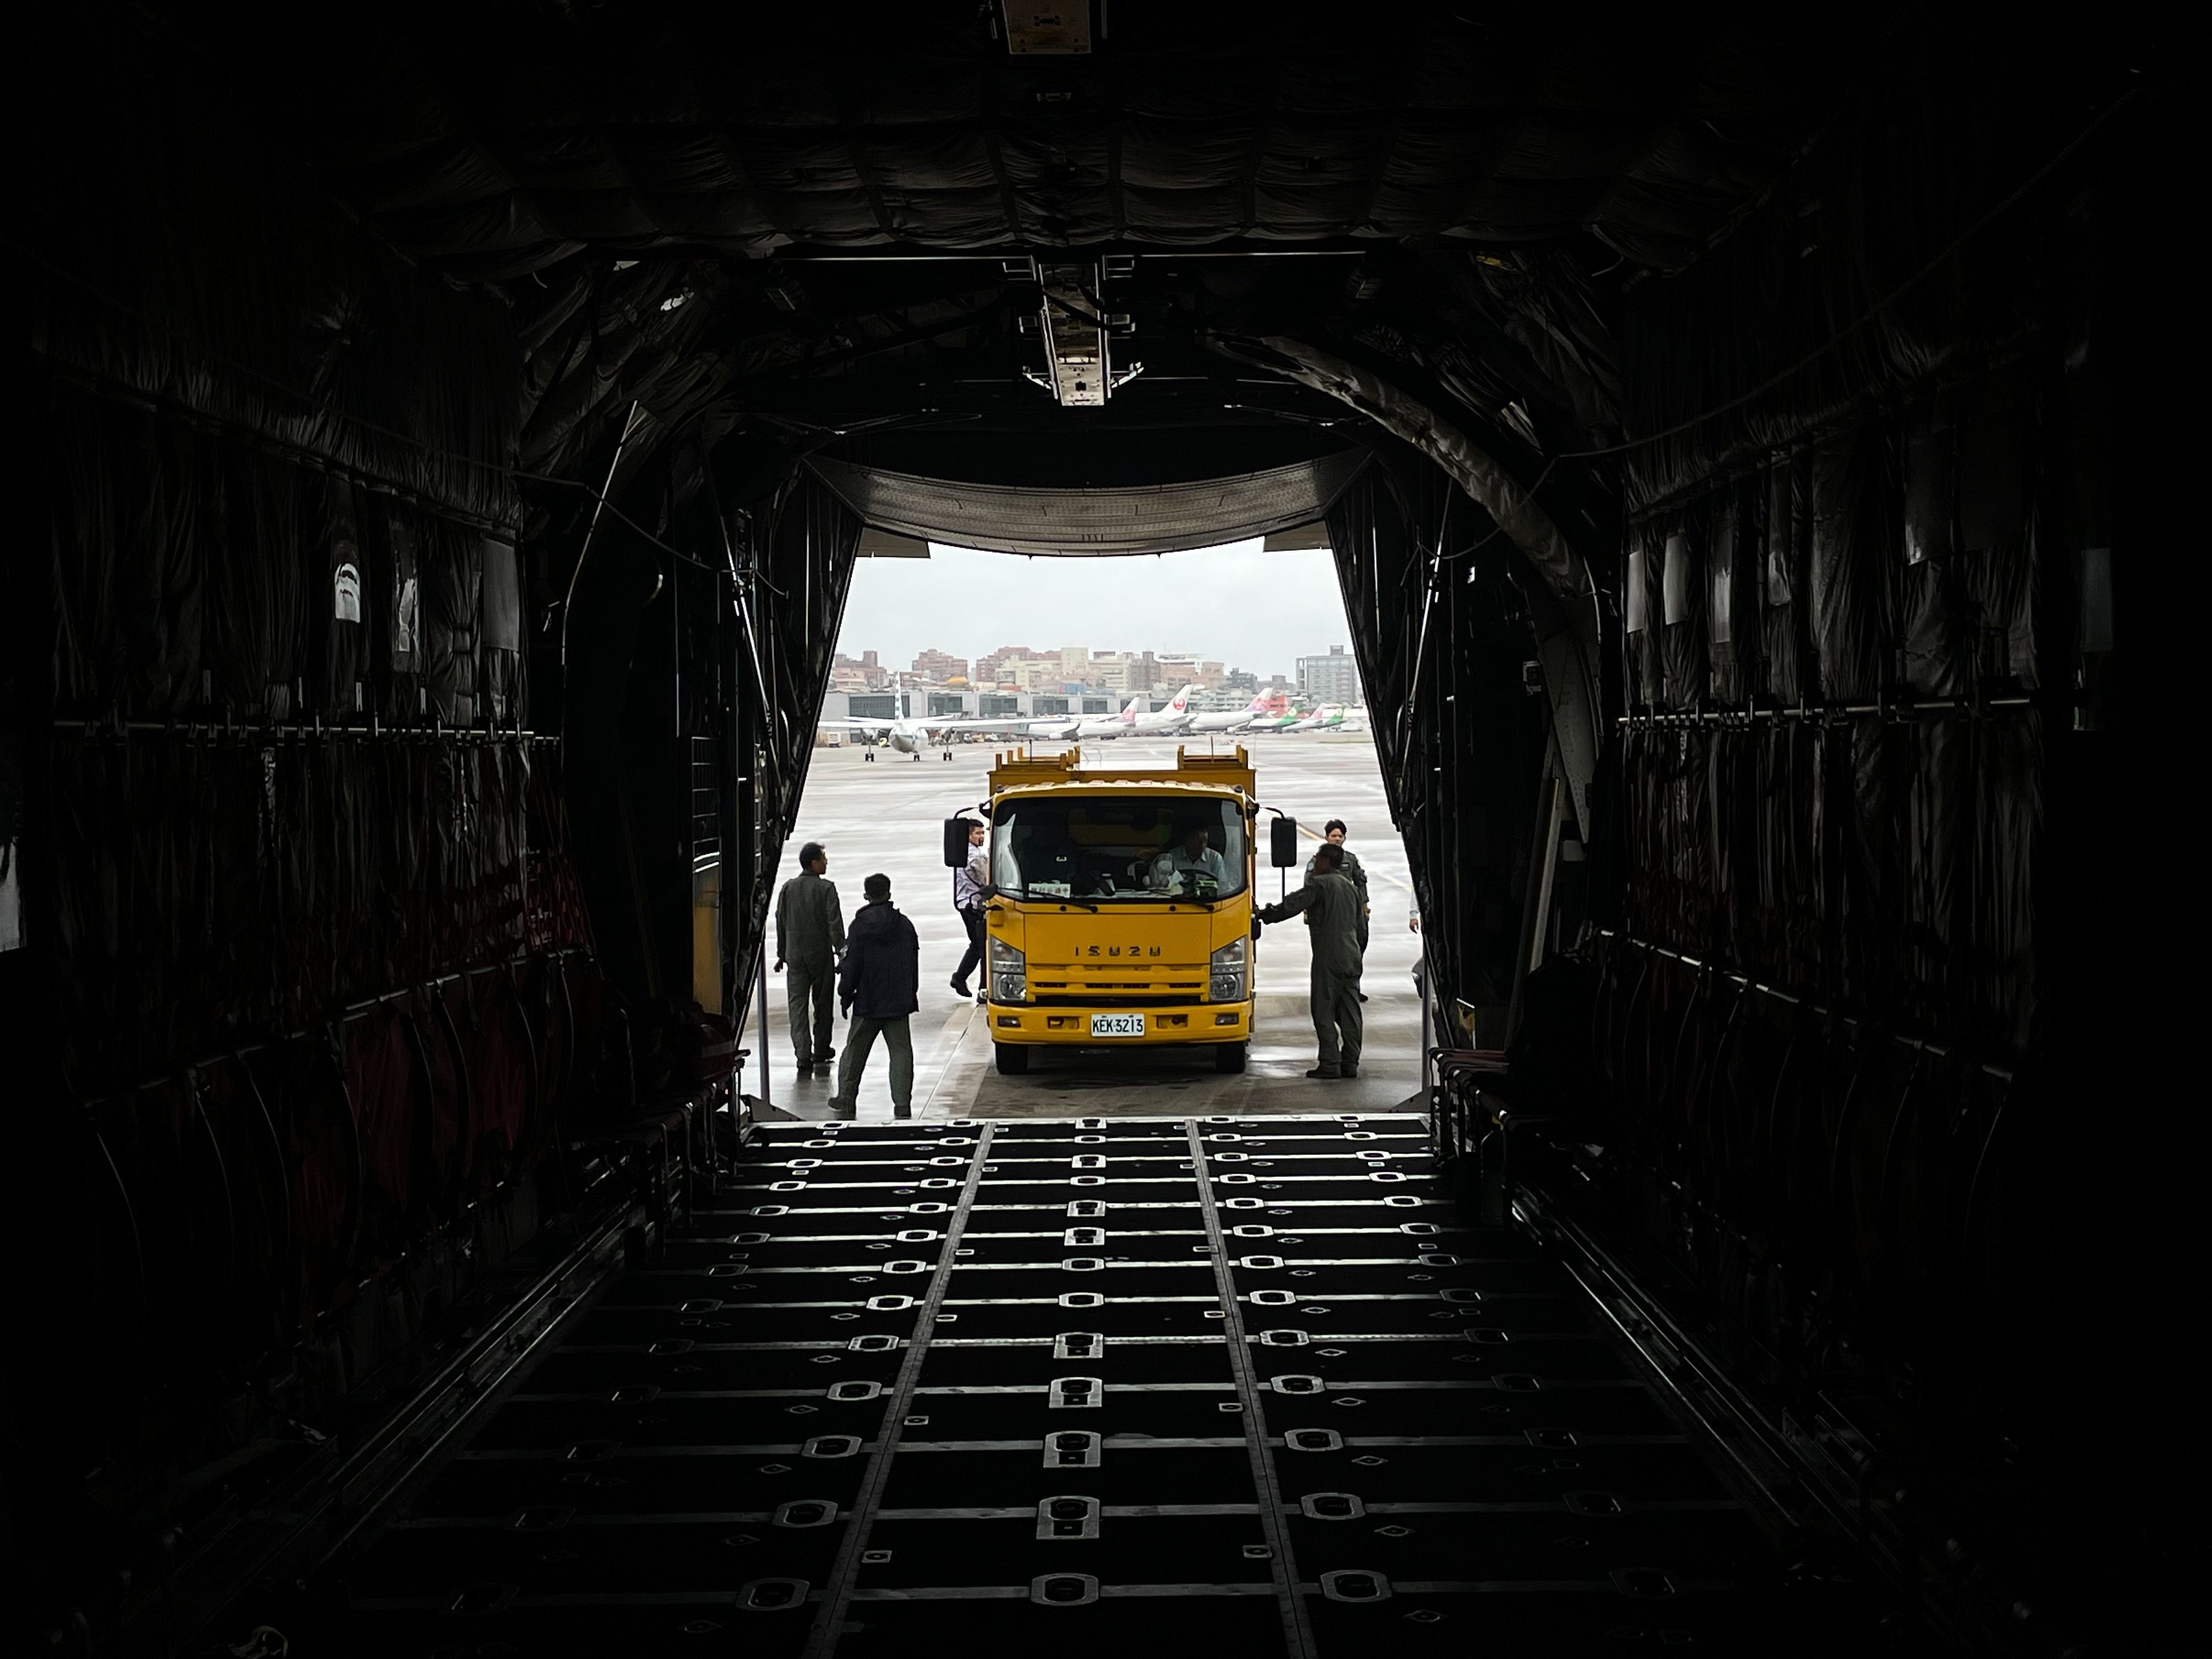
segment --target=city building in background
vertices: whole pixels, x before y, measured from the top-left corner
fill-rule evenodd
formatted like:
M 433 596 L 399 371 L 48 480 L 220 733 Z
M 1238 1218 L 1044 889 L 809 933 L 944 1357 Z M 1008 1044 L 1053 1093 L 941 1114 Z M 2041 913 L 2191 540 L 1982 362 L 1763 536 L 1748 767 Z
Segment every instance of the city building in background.
M 1302 656 L 1297 659 L 1297 691 L 1303 697 L 1315 703 L 1332 703 L 1348 708 L 1358 706 L 1362 701 L 1355 659 L 1340 646 L 1332 647 L 1327 655 Z
M 966 681 L 969 676 L 968 659 L 957 657 L 933 647 L 917 653 L 912 670 L 917 674 L 940 683 L 956 678 Z
M 882 666 L 878 651 L 866 650 L 857 659 L 842 652 L 834 656 L 830 677 L 830 689 L 840 692 L 879 690 L 890 684 L 890 678 Z
M 978 684 L 997 685 L 1011 678 L 1000 672 L 1007 665 L 1018 661 L 1028 661 L 1038 659 L 1043 654 L 1028 646 L 1002 646 L 975 660 L 972 678 Z
M 877 650 L 834 655 L 828 689 L 839 713 L 860 719 L 1078 714 L 1116 711 L 1135 696 L 1157 711 L 1185 686 L 1197 686 L 1194 708 L 1211 713 L 1243 708 L 1255 693 L 1293 697 L 1308 708 L 1324 703 L 1354 708 L 1363 702 L 1354 659 L 1341 647 L 1296 659 L 1296 676 L 1267 675 L 1187 651 L 1125 650 L 1073 644 L 1048 649 L 1006 643 L 971 660 L 934 646 L 919 652 L 909 669 L 886 669 Z

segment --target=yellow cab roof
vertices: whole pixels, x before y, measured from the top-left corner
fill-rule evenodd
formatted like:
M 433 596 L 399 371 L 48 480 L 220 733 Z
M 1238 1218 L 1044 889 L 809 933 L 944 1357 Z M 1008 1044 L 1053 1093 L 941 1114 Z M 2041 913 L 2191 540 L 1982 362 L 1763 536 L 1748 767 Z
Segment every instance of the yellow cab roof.
M 1133 792 L 1178 795 L 1231 796 L 1248 804 L 1255 798 L 1255 775 L 1246 752 L 1240 744 L 1231 754 L 1189 754 L 1179 746 L 1175 768 L 1081 767 L 1079 748 L 1042 757 L 1019 750 L 1001 752 L 997 757 L 990 775 L 990 797 L 1083 794 L 1127 794 Z

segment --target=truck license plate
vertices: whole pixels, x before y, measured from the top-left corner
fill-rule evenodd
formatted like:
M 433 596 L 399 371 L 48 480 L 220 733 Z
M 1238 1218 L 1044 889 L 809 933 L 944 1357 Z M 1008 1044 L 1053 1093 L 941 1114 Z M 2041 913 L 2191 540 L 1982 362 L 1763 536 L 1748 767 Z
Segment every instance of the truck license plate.
M 1093 1014 L 1091 1018 L 1091 1035 L 1094 1037 L 1142 1037 L 1146 1033 L 1146 1017 L 1140 1013 L 1119 1013 L 1115 1014 Z

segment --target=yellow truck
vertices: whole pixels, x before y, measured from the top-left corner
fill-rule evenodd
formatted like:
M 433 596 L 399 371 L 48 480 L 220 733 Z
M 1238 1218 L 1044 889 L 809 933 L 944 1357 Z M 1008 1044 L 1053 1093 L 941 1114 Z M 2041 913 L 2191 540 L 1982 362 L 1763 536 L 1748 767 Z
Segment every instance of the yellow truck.
M 1179 747 L 1174 768 L 1081 767 L 1079 750 L 1042 757 L 1018 750 L 997 756 L 983 811 L 988 823 L 985 988 L 998 1070 L 1022 1073 L 1037 1047 L 1209 1046 L 1219 1072 L 1243 1072 L 1253 1030 L 1256 801 L 1254 769 L 1242 745 L 1227 755 L 1192 754 Z M 1296 863 L 1296 825 L 1278 813 L 1271 823 L 1270 863 Z M 967 862 L 971 818 L 953 818 L 944 826 L 947 866 Z

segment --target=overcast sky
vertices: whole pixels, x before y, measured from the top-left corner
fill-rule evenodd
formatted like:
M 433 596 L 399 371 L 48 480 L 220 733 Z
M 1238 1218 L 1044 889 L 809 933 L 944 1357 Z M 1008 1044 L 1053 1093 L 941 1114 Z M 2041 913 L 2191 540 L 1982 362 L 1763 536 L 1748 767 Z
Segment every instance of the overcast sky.
M 1325 550 L 1267 553 L 1254 540 L 1208 550 L 1137 557 L 1092 558 L 1027 557 L 933 545 L 929 560 L 871 558 L 858 562 L 838 647 L 851 655 L 875 648 L 887 668 L 908 669 L 918 652 L 933 646 L 971 661 L 1005 644 L 1042 650 L 1079 644 L 1095 649 L 1182 653 L 1268 675 L 1294 676 L 1296 658 L 1350 644 L 1331 556 Z

